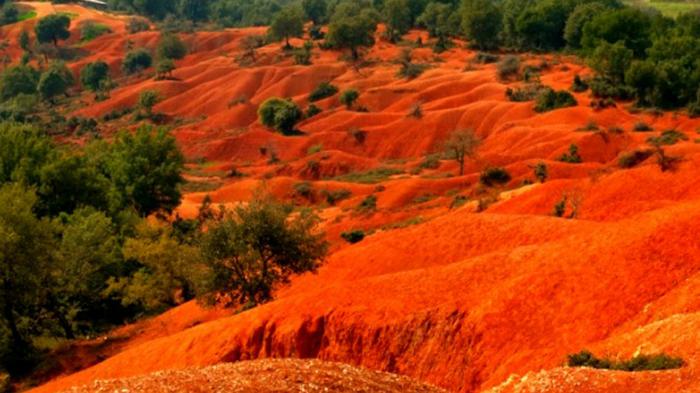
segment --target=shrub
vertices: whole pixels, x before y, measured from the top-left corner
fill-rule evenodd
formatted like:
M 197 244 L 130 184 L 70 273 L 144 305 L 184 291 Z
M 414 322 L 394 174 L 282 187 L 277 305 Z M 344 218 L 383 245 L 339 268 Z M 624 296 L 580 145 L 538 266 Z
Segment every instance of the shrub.
M 531 101 L 537 98 L 544 88 L 542 85 L 536 84 L 529 84 L 525 86 L 513 89 L 509 87 L 506 91 L 506 95 L 509 100 L 515 102 L 524 102 Z
M 497 74 L 500 79 L 505 81 L 510 79 L 515 78 L 519 75 L 521 63 L 519 57 L 512 55 L 508 55 L 499 62 L 497 66 Z
M 311 118 L 321 113 L 323 111 L 319 107 L 313 104 L 312 104 L 308 106 L 308 107 L 305 114 L 305 118 Z
M 575 74 L 574 80 L 570 89 L 572 91 L 578 93 L 584 92 L 588 90 L 589 86 L 587 82 L 585 81 L 577 74 L 576 76 Z
M 159 59 L 166 59 L 177 60 L 181 59 L 185 57 L 187 53 L 187 48 L 182 40 L 175 34 L 163 34 L 160 38 L 157 49 L 157 54 Z
M 537 178 L 540 183 L 544 183 L 547 180 L 548 176 L 548 168 L 546 164 L 542 162 L 536 164 L 533 170 L 535 177 L 536 178 Z
M 685 134 L 680 132 L 676 130 L 667 130 L 663 131 L 661 135 L 657 137 L 651 137 L 646 141 L 650 144 L 655 145 L 673 145 L 681 141 L 685 141 L 689 139 Z
M 310 146 L 307 150 L 307 155 L 312 155 L 321 152 L 323 149 L 323 144 L 317 144 Z
M 140 72 L 151 67 L 153 62 L 151 54 L 147 50 L 142 48 L 132 50 L 127 53 L 122 65 L 122 70 L 128 75 Z
M 376 210 L 377 201 L 377 197 L 374 195 L 369 195 L 361 201 L 357 208 L 358 211 L 368 213 L 368 212 L 372 212 Z
M 565 153 L 561 156 L 559 160 L 566 163 L 581 163 L 582 159 L 578 151 L 579 150 L 577 145 L 573 144 L 571 144 L 569 148 L 567 153 Z
M 540 112 L 540 113 L 562 108 L 576 106 L 578 101 L 567 91 L 556 91 L 550 88 L 545 88 L 538 96 L 536 100 L 535 111 Z
M 633 131 L 638 132 L 648 132 L 653 131 L 653 128 L 646 123 L 644 122 L 638 122 L 634 124 Z
M 138 101 L 138 105 L 141 109 L 145 111 L 145 115 L 148 117 L 152 117 L 153 113 L 152 114 L 153 107 L 157 104 L 160 99 L 159 93 L 154 90 L 145 90 L 140 93 Z
M 438 154 L 429 154 L 431 155 L 426 155 L 421 163 L 420 162 L 419 168 L 422 169 L 437 169 L 440 165 L 440 155 Z
M 502 185 L 508 183 L 511 179 L 511 175 L 504 168 L 498 167 L 489 167 L 482 172 L 480 176 L 480 183 L 486 186 L 490 187 L 498 185 Z
M 308 200 L 311 200 L 313 196 L 313 187 L 310 182 L 301 182 L 300 183 L 296 183 L 293 187 L 295 195 L 297 195 L 304 198 Z
M 338 202 L 349 198 L 352 194 L 351 190 L 343 189 L 336 190 L 321 190 L 321 196 L 326 199 L 327 203 L 332 206 Z
M 353 231 L 348 231 L 341 233 L 341 237 L 346 241 L 351 244 L 354 244 L 364 240 L 365 236 L 366 236 L 364 231 L 360 230 L 351 230 Z
M 405 63 L 402 63 L 398 73 L 398 76 L 408 79 L 414 79 L 420 76 L 428 67 L 424 64 L 420 64 L 409 62 Z
M 408 112 L 409 117 L 412 117 L 418 119 L 422 118 L 423 114 L 422 110 L 422 106 L 420 102 L 413 104 L 409 110 L 409 114 Z
M 302 48 L 298 48 L 294 50 L 294 54 L 293 54 L 295 65 L 311 65 L 312 52 L 313 46 L 313 41 L 306 41 Z
M 499 55 L 483 52 L 479 52 L 475 55 L 474 60 L 475 62 L 481 64 L 488 64 L 495 63 L 499 61 L 500 57 Z
M 359 144 L 363 144 L 365 141 L 367 136 L 367 132 L 356 127 L 353 127 L 348 130 L 348 134 Z
M 341 94 L 339 99 L 342 104 L 346 106 L 347 109 L 351 109 L 355 103 L 359 98 L 360 94 L 359 93 L 356 89 L 348 89 L 344 91 Z
M 628 360 L 618 361 L 602 358 L 598 358 L 586 349 L 578 353 L 568 355 L 567 363 L 569 367 L 588 367 L 598 369 L 608 369 L 632 372 L 637 371 L 666 370 L 679 368 L 684 365 L 684 361 L 680 358 L 670 356 L 665 354 L 645 355 L 637 355 Z
M 636 166 L 650 157 L 654 153 L 650 150 L 635 150 L 630 152 L 622 153 L 618 159 L 618 165 L 622 168 L 628 169 Z
M 314 102 L 330 97 L 334 95 L 338 92 L 338 88 L 334 85 L 328 82 L 322 82 L 313 90 L 309 96 L 309 101 Z
M 279 132 L 285 135 L 290 135 L 294 133 L 295 124 L 302 119 L 302 113 L 298 106 L 290 99 L 270 98 L 261 105 L 258 111 L 259 118 L 262 124 Z
M 140 17 L 130 17 L 127 23 L 127 31 L 131 34 L 150 30 L 150 24 L 148 20 L 144 18 Z

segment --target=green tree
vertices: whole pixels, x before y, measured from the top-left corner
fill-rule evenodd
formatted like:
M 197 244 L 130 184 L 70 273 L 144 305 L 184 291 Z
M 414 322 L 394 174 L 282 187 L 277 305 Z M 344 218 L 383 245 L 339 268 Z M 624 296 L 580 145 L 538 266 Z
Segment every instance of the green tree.
M 327 13 L 328 6 L 326 0 L 302 0 L 302 6 L 307 18 L 311 20 L 315 24 L 313 25 L 318 25 L 325 21 Z
M 163 79 L 167 77 L 172 77 L 172 72 L 175 70 L 176 66 L 174 61 L 170 59 L 162 59 L 164 60 L 159 60 L 156 69 L 157 79 Z
M 25 65 L 16 66 L 7 68 L 0 76 L 0 101 L 9 99 L 21 94 L 35 94 L 37 89 L 37 85 L 39 81 L 39 73 L 32 67 Z
M 304 23 L 303 12 L 299 7 L 293 6 L 288 6 L 276 14 L 270 26 L 268 33 L 271 38 L 277 41 L 285 40 L 285 49 L 289 49 L 292 47 L 289 41 L 290 38 L 295 37 L 300 37 L 303 33 L 304 28 L 303 23 Z
M 61 235 L 57 255 L 51 267 L 51 273 L 45 303 L 47 310 L 52 313 L 68 339 L 75 338 L 75 328 L 78 322 L 91 326 L 95 321 L 90 320 L 89 310 L 99 308 L 109 275 L 109 270 L 120 261 L 119 243 L 115 235 L 115 229 L 111 220 L 103 213 L 90 208 L 82 208 L 69 215 L 65 214 L 57 220 Z
M 72 72 L 61 62 L 53 62 L 46 71 L 41 74 L 37 87 L 39 93 L 43 99 L 53 103 L 56 96 L 66 94 L 68 88 L 74 84 L 74 80 Z
M 502 14 L 496 3 L 490 0 L 463 0 L 461 10 L 462 21 L 461 26 L 464 33 L 469 40 L 471 45 L 483 50 L 488 49 L 492 49 L 498 46 L 498 41 L 502 26 Z
M 355 103 L 359 98 L 360 94 L 356 89 L 347 89 L 340 94 L 339 100 L 341 104 L 345 105 L 347 109 L 351 109 Z
M 142 216 L 148 216 L 154 213 L 170 212 L 179 205 L 181 197 L 180 186 L 183 182 L 181 174 L 184 163 L 184 159 L 176 144 L 175 139 L 164 129 L 154 129 L 149 126 L 141 126 L 135 133 L 123 132 L 119 133 L 107 153 L 102 158 L 102 164 L 113 185 L 113 192 L 117 201 L 116 211 L 132 206 Z
M 640 58 L 644 57 L 645 51 L 652 45 L 651 36 L 652 19 L 642 11 L 635 8 L 624 8 L 624 9 L 608 11 L 598 15 L 583 27 L 583 34 L 581 40 L 582 47 L 590 52 L 596 49 L 602 41 L 612 44 L 622 40 L 624 46 L 633 51 L 635 57 Z
M 386 33 L 390 41 L 395 42 L 398 40 L 410 29 L 412 21 L 408 0 L 387 0 L 384 2 L 383 13 L 383 17 L 386 27 Z
M 564 37 L 564 31 L 569 14 L 572 9 L 570 3 L 559 0 L 540 0 L 542 1 L 533 2 L 522 11 L 517 17 L 515 21 L 515 32 L 519 37 L 519 42 L 522 49 L 527 49 L 550 50 L 562 48 L 565 44 Z
M 575 48 L 580 48 L 582 39 L 584 26 L 598 15 L 604 12 L 606 9 L 604 5 L 598 2 L 579 4 L 570 15 L 567 20 L 564 32 L 564 37 L 570 47 Z
M 653 94 L 656 83 L 656 66 L 653 62 L 646 60 L 642 61 L 638 60 L 633 60 L 625 74 L 625 83 L 634 89 L 637 101 L 637 105 L 642 106 L 648 106 L 652 104 L 653 100 Z
M 326 254 L 327 246 L 322 234 L 317 231 L 318 218 L 307 210 L 293 214 L 293 210 L 276 202 L 268 197 L 258 196 L 245 206 L 238 207 L 234 211 L 226 212 L 221 219 L 209 223 L 201 241 L 201 247 L 204 258 L 209 267 L 211 276 L 209 283 L 204 290 L 204 295 L 226 294 L 232 296 L 237 303 L 246 307 L 251 307 L 271 300 L 273 289 L 282 284 L 287 283 L 292 274 L 316 271 Z
M 166 59 L 177 60 L 181 59 L 185 57 L 187 53 L 187 48 L 182 40 L 175 34 L 163 34 L 160 38 L 157 49 L 157 55 L 159 59 Z
M 3 122 L 0 126 L 0 185 L 14 181 L 29 185 L 37 185 L 40 181 L 42 167 L 56 158 L 55 148 L 50 138 L 40 133 L 36 127 L 26 124 L 15 124 Z
M 103 85 L 109 78 L 109 65 L 103 61 L 99 60 L 88 64 L 83 67 L 80 73 L 80 79 L 83 86 L 91 91 L 96 92 L 100 90 Z
M 92 163 L 87 155 L 70 151 L 52 154 L 50 159 L 43 163 L 39 171 L 39 177 L 35 186 L 40 199 L 35 209 L 40 216 L 48 216 L 55 217 L 63 213 L 72 214 L 76 209 L 89 206 L 104 211 L 109 211 L 110 205 L 110 192 L 111 184 L 107 177 Z
M 594 51 L 589 60 L 590 66 L 601 75 L 616 85 L 623 84 L 625 79 L 625 72 L 631 64 L 633 57 L 633 51 L 627 48 L 622 42 L 618 42 L 611 44 L 603 41 Z
M 450 17 L 455 10 L 448 4 L 436 2 L 431 2 L 426 7 L 424 11 L 417 20 L 417 23 L 421 26 L 425 27 L 426 29 L 432 37 L 444 37 L 449 35 L 455 33 L 451 23 Z
M 194 22 L 198 22 L 206 20 L 209 15 L 210 0 L 179 0 L 178 5 L 178 10 L 181 16 Z
M 260 107 L 258 111 L 258 115 L 261 123 L 267 127 L 272 128 L 285 135 L 293 134 L 296 123 L 302 119 L 303 114 L 300 108 L 290 99 L 273 98 L 265 101 Z
M 31 40 L 29 34 L 26 30 L 23 30 L 20 34 L 18 38 L 18 44 L 22 50 L 26 52 L 30 52 L 31 50 Z
M 339 4 L 336 8 L 328 28 L 328 33 L 326 40 L 329 45 L 336 48 L 345 48 L 350 49 L 354 60 L 359 59 L 359 48 L 366 47 L 374 45 L 374 34 L 376 30 L 378 17 L 373 9 L 363 8 L 358 4 L 346 1 Z
M 140 72 L 151 67 L 153 62 L 151 54 L 147 50 L 142 48 L 132 50 L 127 53 L 122 65 L 122 70 L 128 75 Z
M 145 116 L 149 118 L 153 117 L 153 107 L 157 104 L 160 99 L 159 93 L 154 90 L 145 90 L 140 93 L 138 101 L 138 106 L 145 112 Z
M 25 324 L 21 325 L 20 320 L 25 318 L 33 319 L 35 310 L 41 305 L 47 276 L 53 259 L 53 254 L 56 247 L 53 227 L 48 221 L 37 219 L 32 210 L 38 198 L 33 192 L 25 189 L 20 185 L 16 183 L 0 185 L 0 251 L 0 306 L 2 321 L 9 334 L 9 348 L 5 349 L 2 367 L 12 372 L 26 367 L 31 348 Z
M 169 306 L 177 305 L 194 297 L 195 291 L 200 285 L 202 267 L 199 263 L 200 253 L 197 246 L 178 241 L 166 227 L 148 224 L 144 221 L 137 229 L 136 236 L 126 240 L 123 249 L 124 257 L 129 260 L 137 261 L 142 266 L 130 276 L 117 279 L 110 280 L 108 292 L 119 294 L 124 306 L 137 305 L 149 311 L 159 311 Z
M 56 46 L 58 46 L 58 40 L 67 40 L 70 36 L 70 32 L 69 30 L 71 22 L 69 16 L 62 14 L 52 14 L 41 18 L 35 27 L 35 34 L 39 43 L 52 43 Z
M 445 153 L 459 164 L 459 175 L 463 177 L 465 165 L 467 159 L 476 157 L 478 149 L 481 144 L 481 139 L 471 130 L 461 130 L 453 133 L 445 143 Z

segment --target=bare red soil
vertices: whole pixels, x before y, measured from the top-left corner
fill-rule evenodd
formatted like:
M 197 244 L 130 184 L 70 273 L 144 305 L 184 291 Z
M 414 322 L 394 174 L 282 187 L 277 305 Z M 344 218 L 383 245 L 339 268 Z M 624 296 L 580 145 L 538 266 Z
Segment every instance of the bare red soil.
M 99 380 L 129 377 L 153 372 L 272 357 L 316 358 L 405 375 L 456 392 L 662 392 L 699 391 L 700 331 L 700 145 L 694 143 L 700 122 L 681 114 L 631 113 L 626 104 L 598 111 L 591 108 L 588 92 L 575 95 L 580 105 L 543 114 L 535 114 L 532 103 L 508 102 L 504 91 L 519 84 L 498 81 L 495 66 L 470 63 L 476 53 L 459 47 L 437 56 L 425 48 L 414 50 L 414 60 L 432 65 L 421 77 L 408 81 L 397 77 L 399 47 L 380 41 L 366 56 L 370 64 L 358 70 L 341 60 L 341 52 L 314 50 L 312 66 L 298 66 L 275 44 L 259 49 L 257 64 L 243 68 L 236 62 L 242 37 L 265 32 L 258 28 L 183 35 L 191 51 L 174 72 L 175 80 L 158 81 L 145 77 L 119 78 L 120 85 L 105 102 L 94 103 L 86 93 L 76 114 L 95 117 L 132 104 L 143 89 L 157 89 L 164 98 L 155 110 L 182 122 L 173 132 L 189 158 L 211 162 L 202 170 L 214 173 L 235 169 L 246 176 L 221 178 L 222 186 L 208 193 L 215 203 L 233 204 L 245 201 L 262 185 L 279 198 L 298 201 L 293 185 L 308 180 L 315 191 L 349 189 L 351 197 L 319 212 L 334 250 L 318 274 L 296 277 L 290 286 L 279 289 L 276 301 L 236 315 L 203 310 L 191 302 L 162 316 L 164 324 L 151 324 L 99 364 L 49 382 L 33 391 L 53 392 Z M 365 113 L 344 109 L 334 96 L 317 103 L 325 111 L 299 125 L 302 136 L 283 137 L 257 123 L 257 106 L 271 96 L 291 97 L 305 109 L 309 93 L 322 81 L 359 89 Z M 663 352 L 683 358 L 687 365 L 675 371 L 627 373 L 562 367 L 567 355 L 586 348 L 611 359 Z M 116 31 L 82 46 L 90 54 L 72 65 L 77 71 L 83 64 L 101 57 L 118 69 L 127 42 L 154 48 L 158 33 L 124 34 L 124 20 L 73 6 L 54 6 L 106 22 Z M 467 164 L 466 176 L 457 176 L 457 163 L 442 160 L 438 168 L 414 172 L 426 154 L 437 152 L 452 131 L 472 127 L 484 140 L 478 159 Z M 680 160 L 674 170 L 661 172 L 653 156 L 634 169 L 620 170 L 616 160 L 621 153 L 646 146 L 646 139 L 672 127 L 689 137 L 665 151 Z M 551 56 L 522 55 L 532 65 L 546 60 L 550 66 L 542 75 L 543 84 L 567 90 L 576 74 L 589 72 L 574 59 Z M 332 177 L 384 166 L 404 171 L 376 184 L 349 183 Z M 493 191 L 477 184 L 483 167 L 504 166 L 514 178 L 507 186 Z M 206 193 L 187 194 L 178 214 L 193 216 Z M 339 234 L 352 228 L 375 232 L 356 245 L 345 245 Z M 533 167 L 539 162 L 547 163 L 550 177 L 544 184 L 522 185 L 524 180 L 534 180 Z M 552 217 L 553 207 L 566 195 L 576 219 Z M 568 165 L 557 160 L 575 142 L 585 163 Z M 377 195 L 377 212 L 359 213 L 354 207 L 368 195 Z M 633 132 L 634 125 L 642 120 L 654 128 L 652 133 Z M 464 206 L 449 208 L 456 194 L 470 198 Z M 32 21 L 1 30 L 12 37 Z M 422 118 L 408 116 L 415 104 L 421 104 Z M 601 131 L 581 131 L 589 122 L 595 122 Z M 366 137 L 359 141 L 350 130 L 363 130 Z M 318 172 L 309 172 L 309 160 L 319 164 Z M 32 3 L 43 14 L 49 5 Z M 322 145 L 321 150 L 309 155 L 309 147 Z M 269 163 L 272 151 L 281 162 Z M 605 131 L 614 126 L 624 131 Z

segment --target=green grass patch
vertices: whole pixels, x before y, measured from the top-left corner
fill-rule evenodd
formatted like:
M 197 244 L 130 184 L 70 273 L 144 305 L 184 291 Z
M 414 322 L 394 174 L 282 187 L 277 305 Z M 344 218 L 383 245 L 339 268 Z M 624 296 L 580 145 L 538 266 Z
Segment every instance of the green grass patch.
M 369 171 L 349 173 L 349 174 L 338 176 L 332 179 L 332 180 L 344 182 L 366 184 L 373 184 L 381 182 L 395 175 L 402 174 L 404 171 L 397 169 L 384 167 L 369 170 Z
M 106 25 L 98 23 L 89 22 L 84 24 L 81 28 L 81 42 L 85 43 L 90 41 L 98 37 L 112 32 L 110 28 Z
M 36 17 L 37 16 L 37 12 L 33 10 L 32 10 L 21 13 L 18 17 L 18 21 L 25 21 Z
M 675 17 L 681 14 L 700 9 L 700 1 L 695 0 L 679 1 L 670 1 L 648 0 L 625 0 L 624 3 L 631 6 L 655 8 L 660 11 L 664 16 Z

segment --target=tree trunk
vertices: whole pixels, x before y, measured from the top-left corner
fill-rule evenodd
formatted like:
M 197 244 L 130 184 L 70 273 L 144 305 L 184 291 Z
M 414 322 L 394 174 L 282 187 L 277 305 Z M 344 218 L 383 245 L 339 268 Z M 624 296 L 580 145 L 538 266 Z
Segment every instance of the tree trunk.
M 56 318 L 58 322 L 60 327 L 64 330 L 64 333 L 67 339 L 75 339 L 75 335 L 72 326 L 65 316 L 61 311 L 57 301 L 53 295 L 49 295 L 48 302 L 48 307 L 53 314 Z
M 4 284 L 5 295 L 6 297 L 4 300 L 3 315 L 7 323 L 9 329 L 11 333 L 12 341 L 16 348 L 22 347 L 25 343 L 20 332 L 19 331 L 11 302 L 8 297 L 11 292 L 9 285 L 6 281 Z

